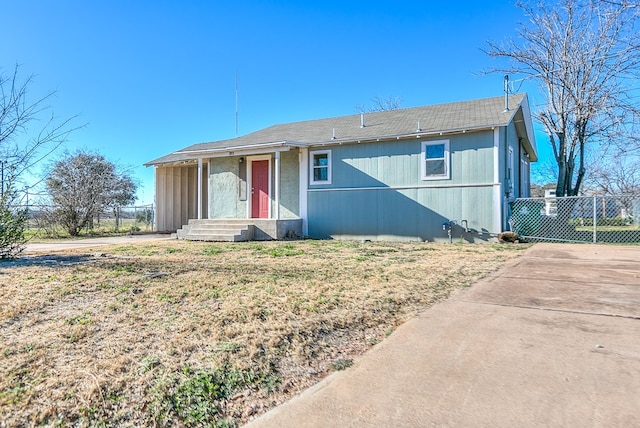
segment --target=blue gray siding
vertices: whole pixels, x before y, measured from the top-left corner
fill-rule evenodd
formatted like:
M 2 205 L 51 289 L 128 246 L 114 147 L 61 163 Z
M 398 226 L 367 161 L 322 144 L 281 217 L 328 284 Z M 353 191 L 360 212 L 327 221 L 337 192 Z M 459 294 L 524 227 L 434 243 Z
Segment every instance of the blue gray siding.
M 384 142 L 338 146 L 332 146 L 332 181 L 331 185 L 309 186 L 308 199 L 308 221 L 309 235 L 315 238 L 434 240 L 448 239 L 442 225 L 450 220 L 466 220 L 475 233 L 465 233 L 461 227 L 454 228 L 454 236 L 470 240 L 486 238 L 486 234 L 493 231 L 494 135 L 491 131 L 437 137 L 430 140 L 449 140 L 451 156 L 451 177 L 447 179 L 423 181 L 421 177 L 421 142 L 426 140 Z

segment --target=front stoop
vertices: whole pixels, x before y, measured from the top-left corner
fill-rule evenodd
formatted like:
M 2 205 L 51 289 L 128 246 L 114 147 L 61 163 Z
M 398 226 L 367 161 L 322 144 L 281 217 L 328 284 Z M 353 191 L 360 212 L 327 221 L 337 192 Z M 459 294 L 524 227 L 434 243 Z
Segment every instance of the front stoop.
M 244 222 L 220 220 L 197 220 L 191 219 L 187 225 L 177 231 L 177 238 L 180 239 L 196 241 L 212 241 L 235 242 L 248 241 L 253 239 L 253 226 Z
M 267 240 L 282 239 L 293 236 L 302 236 L 302 219 L 288 219 L 284 220 L 266 219 L 190 219 L 188 224 L 177 230 L 176 235 L 178 239 L 202 241 L 218 241 L 235 242 L 257 240 Z

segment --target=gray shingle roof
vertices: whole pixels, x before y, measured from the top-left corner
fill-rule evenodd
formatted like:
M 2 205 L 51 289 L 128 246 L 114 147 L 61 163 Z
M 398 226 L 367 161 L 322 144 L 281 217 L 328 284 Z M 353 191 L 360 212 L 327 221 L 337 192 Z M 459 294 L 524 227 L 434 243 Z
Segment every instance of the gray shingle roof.
M 413 136 L 417 134 L 425 135 L 466 131 L 504 126 L 511 122 L 523 103 L 527 103 L 525 94 L 514 94 L 509 97 L 509 111 L 505 111 L 504 97 L 499 97 L 371 113 L 364 114 L 365 127 L 361 127 L 361 114 L 275 125 L 232 139 L 195 144 L 144 164 L 152 165 L 185 161 L 201 157 L 208 152 L 235 150 L 284 145 L 310 146 L 324 144 L 382 140 Z

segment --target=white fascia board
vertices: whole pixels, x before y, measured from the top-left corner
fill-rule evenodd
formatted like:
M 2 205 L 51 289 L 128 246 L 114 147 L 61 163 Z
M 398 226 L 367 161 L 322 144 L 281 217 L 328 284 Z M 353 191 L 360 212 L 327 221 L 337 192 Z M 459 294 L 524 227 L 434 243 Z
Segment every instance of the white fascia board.
M 525 96 L 521 102 L 521 106 L 523 111 L 523 115 L 525 122 L 527 137 L 532 149 L 536 160 L 538 159 L 537 152 L 537 148 L 534 129 L 528 101 L 528 95 L 525 94 Z
M 263 150 L 267 149 L 271 152 L 278 151 L 287 151 L 292 147 L 305 147 L 307 146 L 303 143 L 284 141 L 274 142 L 253 144 L 236 146 L 229 146 L 209 149 L 197 150 L 186 150 L 175 152 L 173 153 L 176 154 L 209 155 L 215 153 L 241 152 L 245 152 L 257 150 Z
M 290 150 L 290 146 L 286 146 L 282 147 L 269 148 L 255 149 L 228 149 L 221 151 L 203 151 L 188 153 L 193 156 L 193 159 L 203 158 L 203 159 L 224 157 L 237 156 L 247 156 L 264 154 L 278 152 L 285 152 Z
M 445 136 L 455 134 L 462 134 L 470 132 L 475 132 L 491 130 L 501 126 L 505 126 L 505 124 L 498 124 L 494 125 L 484 125 L 480 127 L 463 128 L 457 129 L 433 131 L 423 132 L 425 131 L 404 134 L 374 137 L 368 137 L 360 139 L 355 139 L 351 138 L 347 139 L 338 139 L 321 142 L 315 142 L 306 144 L 304 147 L 317 148 L 325 146 L 361 143 L 366 143 L 386 141 L 429 138 L 434 137 Z

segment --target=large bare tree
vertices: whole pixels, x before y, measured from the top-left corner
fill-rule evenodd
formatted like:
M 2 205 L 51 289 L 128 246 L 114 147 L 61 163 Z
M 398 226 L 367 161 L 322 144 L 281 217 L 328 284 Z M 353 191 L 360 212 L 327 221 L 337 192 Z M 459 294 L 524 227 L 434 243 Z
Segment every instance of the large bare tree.
M 640 74 L 640 33 L 638 27 L 639 3 L 626 0 L 613 1 L 599 0 L 543 0 L 533 3 L 518 3 L 529 20 L 517 26 L 516 36 L 503 43 L 490 42 L 487 52 L 490 56 L 507 60 L 508 65 L 491 70 L 525 77 L 536 81 L 545 97 L 544 105 L 534 108 L 534 115 L 543 126 L 553 150 L 557 171 L 556 192 L 558 196 L 574 196 L 579 194 L 587 170 L 586 157 L 588 149 L 616 144 L 638 118 L 638 106 L 633 91 L 638 89 L 637 80 Z
M 70 133 L 78 128 L 71 125 L 75 117 L 64 119 L 57 118 L 52 111 L 49 102 L 55 93 L 50 91 L 42 96 L 33 97 L 29 92 L 29 88 L 34 79 L 32 75 L 21 77 L 20 68 L 16 65 L 11 72 L 6 72 L 0 67 L 0 160 L 4 169 L 3 184 L 5 189 L 9 187 L 26 172 L 30 171 L 56 149 L 65 142 Z
M 72 118 L 60 120 L 51 112 L 48 102 L 55 93 L 51 92 L 39 97 L 32 97 L 28 90 L 33 80 L 32 75 L 22 79 L 18 65 L 12 71 L 6 72 L 0 68 L 0 259 L 19 255 L 23 248 L 24 241 L 24 230 L 28 218 L 26 210 L 18 206 L 22 196 L 18 190 L 18 184 L 21 178 L 34 171 L 34 167 L 65 141 L 71 132 L 76 128 L 72 126 Z

